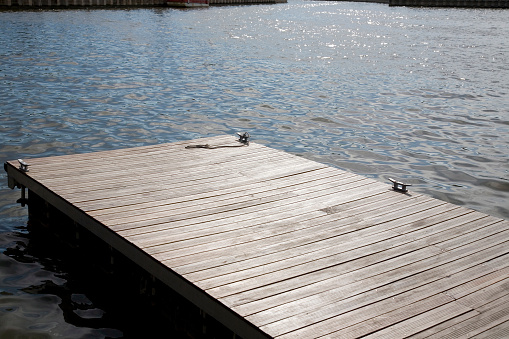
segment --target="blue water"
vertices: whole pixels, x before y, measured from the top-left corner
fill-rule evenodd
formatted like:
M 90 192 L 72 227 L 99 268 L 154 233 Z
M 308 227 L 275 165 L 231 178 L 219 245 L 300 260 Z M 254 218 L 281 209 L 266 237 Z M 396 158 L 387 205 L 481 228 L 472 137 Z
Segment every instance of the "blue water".
M 195 10 L 156 9 L 0 11 L 0 159 L 7 160 L 114 149 L 248 131 L 253 141 L 386 182 L 389 176 L 411 183 L 415 191 L 509 220 L 509 27 L 507 10 L 437 9 L 390 7 L 383 4 L 289 0 L 288 4 L 214 7 Z M 15 204 L 20 192 L 9 190 L 2 171 L 0 191 L 0 309 L 0 338 L 6 331 L 51 337 L 117 337 L 130 334 L 130 329 L 116 320 L 123 315 L 82 286 L 69 283 L 78 277 L 67 265 L 44 251 L 32 251 L 30 245 L 34 240 L 26 229 L 26 209 Z

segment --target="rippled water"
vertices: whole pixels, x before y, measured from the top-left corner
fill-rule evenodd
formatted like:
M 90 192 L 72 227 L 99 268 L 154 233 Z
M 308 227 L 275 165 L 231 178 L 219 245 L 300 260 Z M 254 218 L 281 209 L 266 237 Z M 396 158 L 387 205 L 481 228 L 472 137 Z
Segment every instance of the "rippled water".
M 383 181 L 391 175 L 413 184 L 413 190 L 509 220 L 509 27 L 506 10 L 393 8 L 382 4 L 288 0 L 288 4 L 249 6 L 225 6 L 195 10 L 153 9 L 32 11 L 0 12 L 0 159 L 4 160 L 121 148 L 245 131 L 249 131 L 254 141 Z M 84 337 L 120 336 L 131 333 L 110 315 L 118 311 L 96 298 L 85 286 L 71 283 L 80 275 L 45 251 L 30 251 L 31 235 L 26 230 L 26 211 L 14 203 L 20 192 L 8 190 L 3 172 L 4 185 L 0 189 L 0 325 L 22 333 Z

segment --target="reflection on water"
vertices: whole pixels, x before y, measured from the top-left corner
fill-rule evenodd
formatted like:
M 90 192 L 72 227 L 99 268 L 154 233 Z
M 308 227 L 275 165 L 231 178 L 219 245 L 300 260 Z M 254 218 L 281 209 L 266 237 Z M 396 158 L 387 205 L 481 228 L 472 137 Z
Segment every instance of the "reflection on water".
M 380 4 L 294 0 L 286 4 L 255 6 L 227 6 L 188 11 L 169 9 L 26 11 L 0 12 L 0 158 L 4 160 L 94 151 L 159 143 L 247 130 L 257 142 L 384 181 L 393 176 L 413 184 L 413 189 L 441 199 L 509 219 L 509 61 L 509 27 L 505 10 L 393 8 Z M 109 318 L 107 307 L 99 308 L 87 293 L 69 283 L 66 269 L 48 255 L 27 257 L 27 232 L 17 226 L 26 224 L 26 211 L 13 204 L 19 195 L 0 186 L 0 227 L 4 255 L 0 255 L 0 323 L 7 319 L 16 331 L 67 336 L 71 332 L 84 337 L 118 336 L 127 331 Z
M 22 226 L 11 232 L 0 233 L 0 245 L 3 253 L 0 257 L 0 285 L 1 289 L 0 302 L 0 338 L 6 338 L 27 337 L 32 338 L 51 338 L 51 334 L 68 338 L 89 338 L 120 337 L 124 334 L 117 329 L 100 328 L 104 312 L 96 307 L 85 295 L 78 292 L 87 289 L 84 284 L 72 281 L 77 275 L 69 274 L 70 270 L 61 261 L 58 256 L 44 257 L 52 252 L 45 249 L 48 243 L 43 244 L 33 241 Z
M 53 236 L 38 232 L 28 232 L 26 227 L 15 227 L 13 231 L 0 233 L 0 247 L 3 252 L 0 256 L 0 338 L 50 338 L 54 337 L 73 338 L 116 338 L 125 337 L 140 338 L 147 337 L 154 338 L 163 333 L 172 338 L 184 338 L 185 334 L 161 318 L 160 312 L 147 306 L 149 302 L 139 297 L 137 289 L 131 289 L 136 282 L 128 281 L 122 277 L 108 275 L 90 260 L 91 254 L 67 250 L 63 244 Z

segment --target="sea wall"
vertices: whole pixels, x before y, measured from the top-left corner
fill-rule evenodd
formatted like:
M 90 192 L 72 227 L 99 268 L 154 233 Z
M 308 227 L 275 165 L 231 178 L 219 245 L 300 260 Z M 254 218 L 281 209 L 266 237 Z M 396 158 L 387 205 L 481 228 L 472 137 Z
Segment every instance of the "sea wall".
M 166 6 L 166 0 L 0 0 L 0 8 L 10 7 L 11 8 L 43 8 L 76 7 L 93 7 L 102 6 L 106 7 L 125 6 Z
M 76 7 L 119 7 L 126 6 L 141 7 L 145 6 L 149 7 L 160 6 L 167 6 L 166 0 L 0 0 L 0 8 L 60 8 L 67 7 L 71 8 Z M 239 5 L 260 4 L 265 4 L 286 3 L 288 0 L 210 0 L 210 5 L 226 5 L 235 4 Z
M 389 6 L 407 6 L 430 7 L 453 7 L 476 8 L 509 8 L 509 0 L 389 0 Z
M 136 7 L 151 6 L 167 6 L 167 0 L 0 0 L 0 8 L 62 8 L 67 7 L 71 8 L 76 7 L 114 7 L 131 6 Z M 248 4 L 261 4 L 265 3 L 269 4 L 280 3 L 286 3 L 288 0 L 210 0 L 210 5 Z
M 344 1 L 363 2 L 382 3 L 387 4 L 390 6 L 397 6 L 420 7 L 446 7 L 469 8 L 509 8 L 509 0 L 327 0 L 330 1 Z

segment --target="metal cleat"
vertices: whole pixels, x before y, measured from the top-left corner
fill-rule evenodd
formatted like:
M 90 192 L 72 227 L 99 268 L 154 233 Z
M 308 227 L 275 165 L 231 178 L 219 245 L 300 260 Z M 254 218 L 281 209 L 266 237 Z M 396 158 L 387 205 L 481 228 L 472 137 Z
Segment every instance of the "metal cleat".
M 239 137 L 238 141 L 241 143 L 246 144 L 244 145 L 249 145 L 249 140 L 250 136 L 248 132 L 240 133 L 237 132 L 237 134 Z
M 393 190 L 396 191 L 405 193 L 408 192 L 407 186 L 413 186 L 410 184 L 406 184 L 395 180 L 391 178 L 389 178 L 389 182 L 390 180 L 393 184 Z
M 28 172 L 29 170 L 28 168 L 29 164 L 25 162 L 25 161 L 21 159 L 17 159 L 17 160 L 19 163 L 20 164 L 19 169 L 24 172 Z

